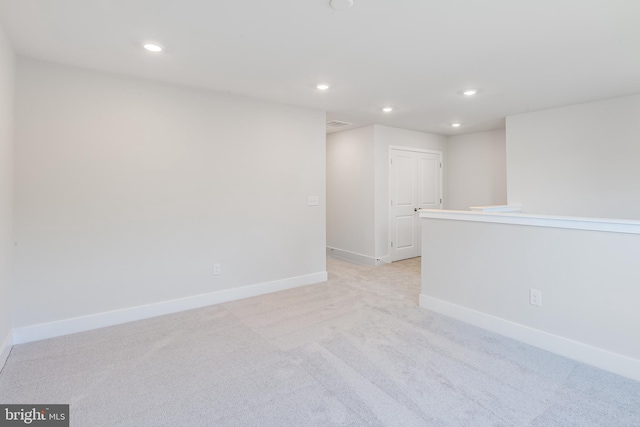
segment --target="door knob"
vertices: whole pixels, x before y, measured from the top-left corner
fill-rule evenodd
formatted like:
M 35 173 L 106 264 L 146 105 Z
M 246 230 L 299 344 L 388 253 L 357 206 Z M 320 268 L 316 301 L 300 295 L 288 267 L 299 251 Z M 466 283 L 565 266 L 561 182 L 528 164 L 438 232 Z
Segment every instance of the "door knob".
M 418 210 L 418 208 L 414 208 L 414 212 L 417 212 Z

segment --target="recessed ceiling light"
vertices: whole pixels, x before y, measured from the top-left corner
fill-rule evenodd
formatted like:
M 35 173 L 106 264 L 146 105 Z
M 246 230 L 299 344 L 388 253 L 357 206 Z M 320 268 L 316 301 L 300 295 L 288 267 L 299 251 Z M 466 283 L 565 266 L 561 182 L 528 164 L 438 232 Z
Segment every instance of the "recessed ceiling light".
M 329 89 L 329 85 L 325 84 L 319 84 L 315 87 L 317 87 L 317 89 L 321 90 L 325 90 Z
M 466 96 L 472 96 L 476 94 L 477 94 L 477 90 L 473 89 L 470 89 L 465 91 L 462 93 Z
M 345 10 L 351 8 L 353 5 L 353 0 L 330 0 L 330 4 L 333 9 L 340 10 Z
M 461 124 L 459 123 L 452 123 L 451 126 L 456 128 L 461 126 Z
M 160 52 L 163 50 L 162 47 L 156 44 L 150 43 L 146 43 L 148 44 L 144 44 L 144 48 L 149 51 L 154 52 Z
M 391 107 L 386 107 L 381 110 L 386 113 L 393 111 L 393 108 Z

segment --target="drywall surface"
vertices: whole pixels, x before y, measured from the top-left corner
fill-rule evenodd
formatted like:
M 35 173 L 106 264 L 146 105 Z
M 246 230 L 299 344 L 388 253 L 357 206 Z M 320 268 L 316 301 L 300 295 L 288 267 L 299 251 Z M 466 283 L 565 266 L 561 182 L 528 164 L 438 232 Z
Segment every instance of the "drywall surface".
M 387 259 L 389 252 L 389 153 L 389 146 L 398 146 L 428 150 L 439 151 L 443 153 L 444 176 L 446 177 L 446 170 L 448 163 L 446 137 L 432 134 L 378 125 L 375 125 L 375 234 L 376 238 L 375 245 L 376 258 Z M 448 185 L 445 177 L 443 185 L 444 206 L 447 206 Z
M 608 232 L 440 219 L 421 219 L 423 229 L 422 294 L 448 303 L 631 358 L 640 361 L 640 343 L 637 326 L 640 322 L 640 312 L 637 308 L 637 302 L 640 298 L 640 271 L 637 267 L 640 242 L 638 235 Z M 529 305 L 529 289 L 541 290 L 542 306 Z
M 322 111 L 267 103 L 256 100 L 67 67 L 21 58 L 18 65 L 16 136 L 16 277 L 17 282 L 15 328 L 187 297 L 326 271 L 325 186 L 325 115 Z M 308 206 L 308 196 L 319 196 L 319 206 Z M 221 275 L 213 276 L 214 263 L 221 263 Z
M 12 324 L 11 315 L 12 311 L 12 274 L 13 264 L 12 260 L 13 246 L 13 176 L 14 154 L 14 103 L 15 81 L 15 55 L 9 42 L 0 27 L 0 369 L 3 364 L 2 353 L 4 349 L 3 345 L 11 334 Z
M 373 262 L 375 257 L 374 236 L 374 126 L 369 126 L 327 135 L 327 245 L 332 248 L 369 257 Z
M 640 201 L 637 196 L 640 185 L 640 170 L 638 163 L 640 151 L 640 95 L 626 97 L 507 117 L 507 175 L 509 204 L 522 205 L 526 213 L 612 218 L 640 219 Z
M 448 209 L 455 210 L 467 210 L 472 206 L 504 205 L 507 201 L 506 178 L 506 141 L 505 130 L 493 130 L 495 131 L 482 132 L 448 137 L 447 144 L 447 153 L 448 159 L 446 173 L 448 184 Z

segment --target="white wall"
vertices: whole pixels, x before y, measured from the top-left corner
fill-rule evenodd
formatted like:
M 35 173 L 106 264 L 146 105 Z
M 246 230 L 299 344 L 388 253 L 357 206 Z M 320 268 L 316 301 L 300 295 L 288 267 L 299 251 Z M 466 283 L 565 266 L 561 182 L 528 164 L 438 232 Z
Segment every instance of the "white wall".
M 389 146 L 399 146 L 432 150 L 443 152 L 444 174 L 448 166 L 448 159 L 446 137 L 426 133 L 378 125 L 375 125 L 375 244 L 376 258 L 388 257 L 389 251 Z M 444 206 L 447 207 L 448 186 L 445 178 L 443 187 L 444 199 Z
M 1 27 L 0 30 L 0 369 L 1 369 L 10 346 L 12 322 L 11 317 L 13 310 L 12 298 L 13 268 L 13 154 L 14 149 L 13 136 L 14 108 L 15 78 L 15 56 L 12 48 Z
M 13 136 L 15 75 L 15 55 L 1 27 L 0 29 L 0 370 L 4 362 L 4 358 L 7 354 L 11 332 L 12 292 L 13 214 L 13 160 L 14 143 Z
M 447 153 L 448 159 L 446 171 L 449 191 L 447 208 L 453 210 L 467 210 L 472 206 L 503 205 L 507 202 L 506 177 L 506 140 L 505 129 L 492 131 L 450 136 L 447 141 Z
M 637 335 L 640 318 L 637 303 L 640 298 L 638 259 L 640 248 L 640 235 L 575 229 L 550 228 L 542 226 L 505 224 L 437 219 L 423 219 L 422 289 L 421 305 L 551 350 L 626 375 L 631 373 L 626 367 L 635 367 L 635 378 L 640 379 L 640 340 Z M 529 304 L 529 289 L 542 290 L 542 307 L 537 307 Z M 612 356 L 606 352 L 611 352 L 625 357 Z M 588 346 L 605 351 L 596 351 Z
M 375 255 L 374 222 L 374 126 L 368 126 L 327 135 L 327 246 L 336 250 L 339 255 L 358 259 L 357 255 L 364 255 L 368 260 L 360 259 L 361 262 L 373 263 Z
M 507 117 L 507 166 L 508 198 L 509 204 L 523 204 L 525 212 L 576 216 L 640 219 L 640 202 L 637 195 L 640 184 L 640 168 L 637 163 L 640 158 L 640 95 L 626 97 Z
M 320 111 L 281 105 L 23 59 L 19 60 L 16 129 L 16 294 L 15 327 L 20 327 L 311 274 L 325 271 L 325 114 Z M 308 196 L 320 196 L 320 207 L 308 207 Z M 211 270 L 215 262 L 222 263 L 222 274 L 214 277 Z

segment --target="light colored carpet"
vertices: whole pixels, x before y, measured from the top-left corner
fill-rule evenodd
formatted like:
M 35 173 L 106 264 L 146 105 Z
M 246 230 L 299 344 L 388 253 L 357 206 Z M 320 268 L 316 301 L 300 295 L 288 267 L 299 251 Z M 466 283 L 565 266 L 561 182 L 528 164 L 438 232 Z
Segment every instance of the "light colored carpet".
M 328 259 L 329 282 L 210 307 L 14 347 L 0 378 L 0 403 L 70 403 L 72 426 L 364 426 L 640 426 L 640 384 L 418 308 L 419 258 L 374 268 Z

